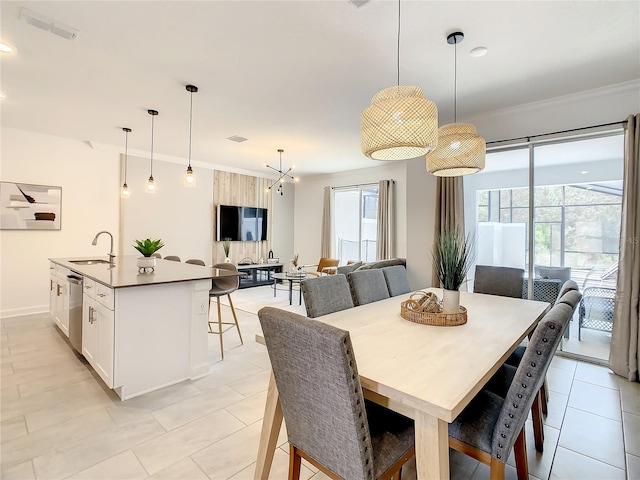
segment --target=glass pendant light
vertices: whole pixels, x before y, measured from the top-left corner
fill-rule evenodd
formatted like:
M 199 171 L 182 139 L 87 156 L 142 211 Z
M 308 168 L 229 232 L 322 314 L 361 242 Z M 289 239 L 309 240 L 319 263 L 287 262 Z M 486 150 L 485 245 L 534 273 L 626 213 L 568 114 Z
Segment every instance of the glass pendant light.
M 426 98 L 422 90 L 416 86 L 400 86 L 400 0 L 398 0 L 398 37 L 397 60 L 397 86 L 384 89 L 374 95 L 370 106 L 361 114 L 361 149 L 366 156 L 375 160 L 405 160 L 424 155 L 436 148 L 438 141 L 437 131 L 438 121 L 438 112 L 436 104 Z
M 157 189 L 153 175 L 153 154 L 154 132 L 154 118 L 158 115 L 158 111 L 149 109 L 147 114 L 150 114 L 152 119 L 151 128 L 151 140 L 150 163 L 150 175 L 146 184 L 145 191 L 147 193 L 155 194 Z
M 184 175 L 184 186 L 187 187 L 192 187 L 192 188 L 196 186 L 196 178 L 191 166 L 192 123 L 193 103 L 193 93 L 198 93 L 198 87 L 193 85 L 187 85 L 186 90 L 190 92 L 190 106 L 189 129 L 189 139 L 188 162 L 188 167 Z
M 124 182 L 121 189 L 121 198 L 126 199 L 130 198 L 131 193 L 127 184 L 127 174 L 128 152 L 128 135 L 132 130 L 126 127 L 121 128 L 125 133 L 125 151 L 124 174 Z
M 474 125 L 467 123 L 457 123 L 457 46 L 464 38 L 464 34 L 460 32 L 454 32 L 447 36 L 447 43 L 454 45 L 454 123 L 445 125 L 438 129 L 438 147 L 426 156 L 427 171 L 435 176 L 452 177 L 476 173 L 482 170 L 485 166 L 486 144 L 485 139 L 478 134 Z

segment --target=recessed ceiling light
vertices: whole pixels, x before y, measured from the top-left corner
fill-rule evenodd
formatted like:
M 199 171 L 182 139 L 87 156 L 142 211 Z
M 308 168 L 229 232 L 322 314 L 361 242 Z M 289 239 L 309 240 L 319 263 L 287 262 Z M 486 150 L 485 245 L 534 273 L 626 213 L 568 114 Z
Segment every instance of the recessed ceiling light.
M 582 169 L 581 174 L 587 174 L 590 172 L 587 170 L 583 170 Z
M 489 50 L 485 47 L 478 47 L 474 48 L 469 52 L 470 56 L 475 57 L 481 57 L 485 55 L 488 51 Z
M 248 139 L 242 136 L 234 135 L 230 137 L 228 137 L 229 140 L 240 143 L 245 141 Z
M 4 43 L 0 43 L 0 52 L 7 53 L 11 53 L 13 50 L 13 48 L 8 45 Z

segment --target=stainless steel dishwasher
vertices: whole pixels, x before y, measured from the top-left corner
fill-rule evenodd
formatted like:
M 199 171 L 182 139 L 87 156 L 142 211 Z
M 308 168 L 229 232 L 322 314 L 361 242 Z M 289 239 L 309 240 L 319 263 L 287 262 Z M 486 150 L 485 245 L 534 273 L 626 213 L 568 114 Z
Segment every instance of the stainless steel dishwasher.
M 66 277 L 69 283 L 69 340 L 72 346 L 78 353 L 82 354 L 82 315 L 83 285 L 83 276 L 74 272 Z

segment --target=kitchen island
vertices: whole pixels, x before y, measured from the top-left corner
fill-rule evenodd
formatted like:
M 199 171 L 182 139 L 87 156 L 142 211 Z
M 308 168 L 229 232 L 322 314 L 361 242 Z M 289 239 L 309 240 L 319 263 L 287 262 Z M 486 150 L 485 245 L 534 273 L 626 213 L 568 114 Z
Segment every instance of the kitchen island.
M 210 373 L 207 358 L 209 295 L 212 279 L 224 276 L 236 276 L 234 272 L 195 265 L 158 259 L 154 273 L 138 273 L 136 256 L 115 257 L 114 264 L 109 264 L 106 257 L 82 258 L 50 258 L 52 274 L 57 271 L 69 272 L 83 279 L 82 312 L 82 353 L 108 387 L 112 389 L 124 400 L 189 379 L 198 378 Z

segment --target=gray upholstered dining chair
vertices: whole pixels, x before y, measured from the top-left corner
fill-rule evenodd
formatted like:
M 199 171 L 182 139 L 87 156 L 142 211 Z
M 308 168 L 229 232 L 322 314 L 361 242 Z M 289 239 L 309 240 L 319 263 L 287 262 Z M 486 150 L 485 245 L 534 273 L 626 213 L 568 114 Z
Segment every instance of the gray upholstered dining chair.
M 473 293 L 479 293 L 495 295 L 518 298 L 522 298 L 523 282 L 524 270 L 518 268 L 477 265 L 475 269 L 474 284 Z
M 310 278 L 306 279 L 301 282 L 301 287 L 308 318 L 313 318 L 354 307 L 348 282 L 345 275 L 340 274 Z
M 400 265 L 395 265 L 393 266 L 383 267 L 382 269 L 390 296 L 392 297 L 412 292 L 406 268 Z
M 152 257 L 160 259 L 162 259 L 162 255 L 156 252 L 157 253 L 154 253 L 150 256 Z
M 333 478 L 353 479 L 393 479 L 406 461 L 414 456 L 414 421 L 364 399 L 354 352 L 348 332 L 327 324 L 289 312 L 271 307 L 264 307 L 258 312 L 278 392 L 290 446 L 289 479 L 299 479 L 302 457 Z
M 185 263 L 190 264 L 198 265 L 202 266 L 206 266 L 205 262 L 199 259 L 189 259 L 185 261 Z
M 579 291 L 579 287 L 577 283 L 576 282 L 572 280 L 567 280 L 562 286 L 558 296 L 555 303 L 557 304 L 564 295 L 566 293 L 573 290 L 575 291 Z
M 358 306 L 385 299 L 390 297 L 384 275 L 381 269 L 371 269 L 367 270 L 359 270 L 347 274 L 347 279 L 350 285 L 350 289 L 354 304 Z
M 231 298 L 231 294 L 238 289 L 239 283 L 239 276 L 225 277 L 212 279 L 212 287 L 209 292 L 209 298 L 216 298 L 217 304 L 217 320 L 218 329 L 214 330 L 211 325 L 217 323 L 212 321 L 208 318 L 209 333 L 219 335 L 220 341 L 221 356 L 223 360 L 224 358 L 223 334 L 225 330 L 223 330 L 223 325 L 235 325 L 242 345 L 243 341 L 234 306 Z M 234 320 L 234 322 L 223 322 L 221 315 L 220 297 L 227 295 Z M 237 272 L 237 268 L 233 263 L 215 263 L 212 268 Z
M 181 260 L 179 256 L 175 256 L 171 255 L 170 256 L 166 256 L 164 259 L 166 260 L 180 262 Z
M 508 382 L 502 381 L 509 385 L 502 396 L 494 391 L 484 388 L 449 426 L 449 446 L 490 466 L 492 479 L 504 479 L 506 462 L 513 448 L 515 457 L 518 480 L 528 480 L 528 468 L 524 425 L 529 412 L 539 395 L 539 391 L 543 383 L 550 363 L 562 336 L 564 325 L 571 314 L 571 308 L 565 304 L 559 304 L 551 309 L 540 322 L 533 334 L 518 368 L 503 364 L 499 371 L 514 371 Z M 502 379 L 498 376 L 497 381 Z

